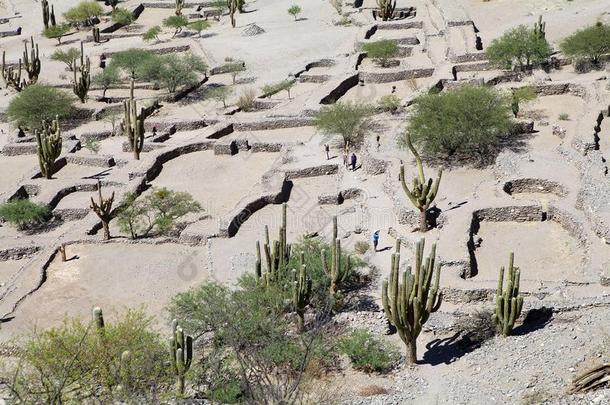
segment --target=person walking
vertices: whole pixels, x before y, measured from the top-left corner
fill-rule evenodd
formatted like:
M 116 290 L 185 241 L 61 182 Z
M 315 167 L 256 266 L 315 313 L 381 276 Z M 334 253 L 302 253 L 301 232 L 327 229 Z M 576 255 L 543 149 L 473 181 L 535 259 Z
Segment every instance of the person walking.
M 327 160 L 331 159 L 330 158 L 329 154 L 330 150 L 329 145 L 327 144 L 325 144 L 325 149 Z
M 380 147 L 380 136 L 381 135 L 377 134 L 376 139 L 377 147 L 377 151 L 379 151 Z
M 350 160 L 351 168 L 352 166 L 352 171 L 355 171 L 356 168 L 357 158 L 355 154 L 356 153 L 352 153 Z
M 371 239 L 373 244 L 374 250 L 376 253 L 378 250 L 379 234 L 379 230 L 375 230 L 372 234 Z

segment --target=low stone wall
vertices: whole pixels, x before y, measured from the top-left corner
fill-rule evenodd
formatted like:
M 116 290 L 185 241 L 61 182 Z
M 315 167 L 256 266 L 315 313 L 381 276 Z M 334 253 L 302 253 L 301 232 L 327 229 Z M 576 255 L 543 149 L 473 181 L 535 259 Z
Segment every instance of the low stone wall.
M 26 247 L 22 247 L 12 248 L 0 250 L 0 261 L 19 260 L 26 258 L 29 258 L 33 256 L 41 250 L 40 246 L 28 246 Z
M 323 83 L 328 81 L 331 77 L 330 75 L 311 75 L 309 74 L 305 73 L 299 76 L 299 82 L 306 83 Z
M 10 143 L 3 146 L 2 153 L 3 155 L 8 156 L 28 155 L 37 153 L 37 143 Z
M 91 211 L 89 208 L 71 208 L 69 209 L 57 209 L 53 211 L 53 216 L 58 219 L 62 221 L 75 221 L 80 220 L 86 217 Z
M 167 130 L 167 128 L 173 127 L 174 132 L 179 131 L 190 131 L 207 127 L 215 122 L 205 119 L 195 119 L 191 120 L 181 120 L 157 121 L 145 121 L 145 131 L 152 131 L 155 126 L 159 130 Z
M 182 45 L 178 46 L 169 47 L 161 48 L 147 48 L 147 51 L 158 55 L 174 53 L 185 52 L 190 50 L 190 45 Z M 107 52 L 104 54 L 108 57 L 112 57 L 111 56 L 119 51 L 115 52 Z
M 231 142 L 223 143 L 215 143 L 213 147 L 214 154 L 217 155 L 234 155 L 238 153 L 238 147 L 236 142 L 234 141 L 229 141 Z
M 577 84 L 569 83 L 561 83 L 557 84 L 549 84 L 535 85 L 534 88 L 536 92 L 539 96 L 545 96 L 556 95 L 571 94 L 580 97 L 585 97 L 586 93 L 586 89 L 582 86 Z
M 79 165 L 108 168 L 116 165 L 115 159 L 111 156 L 87 156 L 68 154 L 70 155 L 66 155 L 66 159 L 67 163 Z
M 283 117 L 263 119 L 254 121 L 245 121 L 233 123 L 233 129 L 236 131 L 255 131 L 270 130 L 288 128 L 293 128 L 311 126 L 314 124 L 314 118 L 298 116 L 300 117 Z
M 487 58 L 485 52 L 482 52 L 478 53 L 472 53 L 459 55 L 455 55 L 450 58 L 451 61 L 455 63 L 463 63 L 480 61 L 487 60 Z
M 77 192 L 93 192 L 97 190 L 97 184 L 93 183 L 87 184 L 81 184 L 64 188 L 58 191 L 49 202 L 47 205 L 52 209 L 56 207 L 62 199 L 71 194 Z
M 81 142 L 90 141 L 100 141 L 108 138 L 113 136 L 111 135 L 113 135 L 111 130 L 101 130 L 103 131 L 92 132 L 82 133 L 79 137 L 81 141 Z
M 162 153 L 158 155 L 150 168 L 144 173 L 145 181 L 150 182 L 154 180 L 158 176 L 161 171 L 163 164 L 171 160 L 186 154 L 200 151 L 211 150 L 213 149 L 215 142 L 213 141 L 204 141 L 196 143 L 180 146 Z M 129 178 L 130 180 L 143 174 L 141 173 L 129 173 Z
M 423 21 L 408 21 L 404 22 L 400 21 L 387 21 L 385 22 L 380 22 L 376 25 L 378 30 L 385 30 L 418 29 L 423 29 Z
M 161 144 L 148 142 L 143 143 L 142 151 L 141 152 L 145 153 L 149 152 L 163 148 L 165 148 L 165 146 Z M 132 146 L 126 141 L 122 143 L 122 151 L 125 152 L 132 152 Z
M 318 204 L 323 205 L 338 205 L 342 204 L 345 200 L 350 199 L 355 199 L 359 198 L 364 195 L 363 190 L 358 188 L 351 188 L 339 192 L 335 194 L 327 194 L 318 196 Z
M 327 175 L 332 175 L 338 173 L 338 165 L 334 164 L 327 164 L 325 165 L 315 166 L 306 168 L 290 170 L 286 171 L 286 178 L 289 179 L 324 176 Z
M 251 150 L 253 153 L 264 152 L 271 152 L 275 153 L 280 152 L 283 147 L 283 144 L 279 143 L 257 142 L 256 142 L 251 145 Z
M 455 20 L 453 21 L 447 21 L 447 27 L 455 27 L 466 26 L 470 25 L 473 26 L 473 30 L 474 29 L 474 25 L 472 20 Z
M 505 182 L 503 187 L 503 191 L 510 195 L 518 193 L 550 193 L 564 197 L 567 193 L 566 189 L 559 183 L 551 180 L 532 178 L 523 178 L 521 179 L 516 179 Z
M 541 207 L 533 205 L 535 206 L 512 206 L 493 208 L 488 208 L 477 210 L 473 212 L 473 221 L 482 222 L 482 221 L 497 222 L 517 222 L 540 221 L 544 219 L 543 215 L 544 213 Z
M 16 28 L 18 29 L 7 31 L 0 31 L 0 38 L 4 38 L 13 36 L 17 36 L 21 35 L 22 29 L 21 27 Z
M 373 157 L 371 154 L 365 153 L 362 157 L 362 167 L 364 172 L 368 175 L 379 175 L 385 173 L 387 169 L 389 164 L 387 161 Z
M 366 82 L 373 83 L 381 83 L 394 82 L 403 80 L 430 77 L 434 74 L 434 68 L 422 68 L 420 69 L 410 69 L 386 72 L 381 71 L 369 72 L 360 72 L 358 76 Z
M 473 63 L 463 64 L 454 66 L 453 71 L 454 69 L 454 73 L 467 72 L 486 71 L 496 69 L 490 62 L 486 62 Z

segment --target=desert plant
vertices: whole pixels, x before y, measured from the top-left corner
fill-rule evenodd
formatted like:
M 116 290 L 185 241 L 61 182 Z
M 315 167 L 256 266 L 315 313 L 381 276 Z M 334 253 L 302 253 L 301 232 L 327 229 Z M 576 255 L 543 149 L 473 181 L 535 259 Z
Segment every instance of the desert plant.
M 511 104 L 511 108 L 513 113 L 516 118 L 520 110 L 520 104 L 523 102 L 527 102 L 537 99 L 537 94 L 535 89 L 531 86 L 526 86 L 511 90 L 511 97 L 512 99 Z
M 245 112 L 249 112 L 254 110 L 256 106 L 256 93 L 254 89 L 249 88 L 242 91 L 240 95 L 236 104 L 238 108 Z
M 234 28 L 236 27 L 236 23 L 235 14 L 240 8 L 240 0 L 227 0 L 227 7 L 229 11 L 230 18 L 232 27 Z
M 135 80 L 143 67 L 156 57 L 152 52 L 138 48 L 132 48 L 124 51 L 120 51 L 112 55 L 112 58 L 109 66 L 118 68 L 127 72 Z
M 391 59 L 393 57 L 398 53 L 398 43 L 394 40 L 386 39 L 368 43 L 362 45 L 363 50 L 367 53 L 367 56 L 371 58 L 382 67 L 388 67 Z
M 83 1 L 74 7 L 73 7 L 64 13 L 64 17 L 69 23 L 76 24 L 83 24 L 87 26 L 93 25 L 96 18 L 103 14 L 103 10 L 101 6 L 95 1 Z
M 354 251 L 359 254 L 362 255 L 363 255 L 368 251 L 370 247 L 368 243 L 364 241 L 358 240 L 360 241 L 355 242 L 354 247 Z
M 185 0 L 175 0 L 175 15 L 177 16 L 181 16 L 182 14 L 182 10 L 185 4 Z
M 110 87 L 118 84 L 122 82 L 118 69 L 113 65 L 107 67 L 100 72 L 91 79 L 93 83 L 102 88 L 102 99 L 105 99 L 106 92 Z
M 76 48 L 70 48 L 66 50 L 60 49 L 55 50 L 49 59 L 56 61 L 63 62 L 67 66 L 70 71 L 74 71 L 74 66 L 73 64 L 74 60 L 80 56 L 80 51 Z
M 377 0 L 378 11 L 379 15 L 384 22 L 393 18 L 396 7 L 396 0 Z
M 41 174 L 47 179 L 51 179 L 54 172 L 56 159 L 60 156 L 62 148 L 62 143 L 61 132 L 59 124 L 59 119 L 57 118 L 50 123 L 45 120 L 42 124 L 42 133 L 36 130 L 34 130 L 37 144 L 37 152 Z
M 503 266 L 500 271 L 497 290 L 495 297 L 496 310 L 492 318 L 496 324 L 500 333 L 504 336 L 508 336 L 512 330 L 516 320 L 520 315 L 523 304 L 523 297 L 519 296 L 520 270 L 514 266 L 514 255 L 511 251 L 509 259 L 508 273 L 506 279 L 506 288 L 503 287 L 505 270 Z
M 10 87 L 14 88 L 18 93 L 28 86 L 28 82 L 21 77 L 22 63 L 21 59 L 19 59 L 17 68 L 12 66 L 8 66 L 6 62 L 6 53 L 3 49 L 2 54 L 2 65 L 1 70 L 2 76 L 7 88 Z
M 100 35 L 100 30 L 98 27 L 94 27 L 93 29 L 92 27 L 92 36 L 94 43 L 102 43 L 101 34 Z M 106 43 L 108 40 L 110 39 L 106 39 Z
M 337 217 L 333 216 L 333 235 L 331 241 L 331 247 L 330 256 L 327 257 L 325 249 L 321 250 L 322 265 L 325 272 L 328 276 L 330 280 L 329 292 L 331 297 L 333 297 L 337 302 L 340 298 L 340 290 L 343 284 L 348 280 L 353 269 L 351 256 L 344 257 L 342 254 L 341 244 L 338 235 Z
M 294 275 L 294 279 L 292 283 L 292 303 L 297 316 L 297 329 L 301 334 L 305 329 L 305 321 L 304 317 L 306 308 L 309 305 L 312 294 L 312 280 L 308 275 L 306 265 L 302 262 L 298 273 L 296 269 L 293 270 Z
M 593 64 L 598 65 L 602 56 L 606 54 L 610 53 L 610 25 L 599 22 L 594 25 L 581 29 L 561 41 L 560 46 L 562 53 L 569 57 L 577 59 L 585 59 L 591 61 Z
M 129 146 L 134 154 L 134 158 L 138 160 L 143 149 L 145 128 L 144 130 L 144 124 L 145 120 L 156 108 L 157 103 L 147 109 L 142 107 L 138 114 L 137 103 L 134 97 L 134 82 L 132 78 L 130 85 L 130 95 L 129 99 L 123 102 L 124 109 L 123 128 L 124 133 L 127 137 Z
M 69 117 L 72 111 L 73 98 L 64 91 L 48 86 L 40 84 L 35 84 L 27 87 L 11 100 L 7 112 L 9 120 L 16 126 L 25 129 L 27 128 L 31 130 L 40 129 L 42 121 L 51 121 L 56 118 L 63 119 Z
M 222 102 L 224 108 L 228 107 L 227 106 L 226 101 L 229 96 L 233 93 L 233 89 L 228 86 L 218 86 L 210 89 L 206 91 L 205 96 L 206 98 L 210 98 Z
M 155 82 L 164 87 L 171 93 L 176 92 L 179 88 L 190 86 L 197 84 L 200 80 L 197 73 L 201 73 L 205 74 L 207 71 L 207 65 L 202 58 L 191 53 L 186 53 L 181 55 L 173 54 L 159 56 L 151 60 L 156 67 L 151 70 L 155 76 L 148 78 L 146 73 L 143 75 L 145 79 Z
M 293 5 L 288 8 L 288 14 L 292 15 L 296 22 L 298 16 L 302 11 L 301 7 L 297 5 Z
M 28 199 L 17 199 L 0 204 L 0 219 L 7 222 L 21 230 L 27 229 L 30 226 L 46 222 L 51 216 L 51 210 L 47 205 L 33 202 Z
M 191 336 L 185 335 L 183 329 L 179 326 L 177 321 L 174 319 L 171 326 L 172 334 L 170 339 L 171 361 L 172 368 L 177 380 L 177 392 L 180 397 L 184 396 L 185 384 L 185 379 L 186 373 L 190 368 L 193 357 L 193 340 Z
M 583 393 L 598 389 L 601 389 L 610 385 L 610 363 L 604 363 L 588 369 L 574 378 L 569 391 L 571 393 Z
M 290 100 L 290 91 L 292 87 L 296 84 L 296 80 L 292 79 L 287 79 L 273 84 L 265 85 L 262 89 L 265 96 L 270 97 L 275 94 L 281 91 L 286 91 Z
M 332 105 L 322 107 L 315 117 L 315 124 L 316 128 L 326 134 L 335 134 L 340 135 L 343 139 L 345 151 L 348 151 L 351 146 L 358 146 L 364 135 L 366 129 L 364 125 L 366 118 L 373 114 L 373 109 L 368 104 L 348 102 L 339 102 Z
M 124 8 L 115 8 L 111 14 L 112 21 L 123 26 L 128 26 L 134 22 L 135 18 L 132 12 Z
M 176 15 L 165 18 L 163 21 L 163 26 L 174 29 L 174 33 L 172 37 L 174 37 L 184 29 L 189 24 L 188 20 L 185 16 L 179 15 Z
M 57 24 L 56 23 L 53 4 L 49 8 L 49 4 L 48 0 L 42 0 L 41 3 L 43 22 L 45 29 L 49 27 L 49 25 L 53 26 Z
M 110 221 L 113 217 L 112 212 L 112 208 L 114 201 L 115 194 L 114 191 L 109 198 L 104 198 L 102 194 L 102 188 L 101 183 L 98 179 L 97 187 L 98 195 L 98 199 L 96 202 L 91 196 L 91 205 L 90 207 L 95 213 L 101 221 L 103 229 L 104 235 L 103 235 L 105 240 L 110 240 L 110 234 L 109 225 Z
M 70 32 L 71 28 L 68 24 L 61 24 L 59 25 L 52 25 L 44 29 L 43 34 L 46 38 L 52 39 L 56 39 L 58 42 L 58 44 L 61 44 L 61 40 L 63 36 Z
M 27 42 L 24 43 L 23 61 L 23 65 L 24 69 L 28 75 L 29 80 L 28 85 L 34 84 L 37 82 L 39 75 L 41 71 L 41 62 L 39 56 L 39 49 L 38 44 L 35 44 L 32 36 L 30 39 L 31 47 L 29 51 L 28 49 Z
M 105 0 L 105 4 L 111 6 L 113 11 L 116 9 L 118 4 L 119 4 L 120 0 Z
M 245 64 L 242 62 L 236 62 L 230 61 L 222 66 L 219 70 L 223 73 L 227 73 L 231 74 L 232 78 L 232 83 L 234 84 L 236 83 L 236 79 L 238 75 L 246 70 Z
M 256 241 L 256 251 L 255 274 L 257 279 L 260 284 L 265 286 L 276 285 L 281 285 L 285 283 L 287 278 L 287 265 L 291 256 L 291 247 L 287 240 L 287 203 L 282 203 L 282 214 L 281 225 L 278 231 L 278 239 L 270 242 L 268 226 L 265 226 L 264 230 L 265 238 L 263 246 L 263 251 L 265 255 L 266 270 L 263 274 L 262 269 L 260 247 L 260 242 Z M 301 266 L 305 263 L 300 263 Z
M 201 37 L 202 30 L 203 31 L 207 29 L 211 26 L 209 22 L 204 20 L 198 20 L 188 24 L 188 28 L 192 29 L 198 33 L 198 37 Z
M 91 82 L 90 69 L 90 62 L 89 57 L 84 58 L 83 52 L 83 46 L 81 42 L 81 64 L 79 68 L 73 70 L 73 91 L 76 96 L 80 99 L 81 103 L 85 103 L 86 101 Z M 77 75 L 77 69 L 78 71 L 78 78 Z
M 399 354 L 397 349 L 393 346 L 386 343 L 380 339 L 375 337 L 368 331 L 364 329 L 356 329 L 349 334 L 340 338 L 338 345 L 339 350 L 343 353 L 348 356 L 354 369 L 363 371 L 368 373 L 375 372 L 386 372 L 392 369 L 399 360 Z
M 558 118 L 560 120 L 564 121 L 568 121 L 569 119 L 569 114 L 565 113 L 561 113 Z
M 388 94 L 390 95 L 385 95 L 380 98 L 378 102 L 378 107 L 382 110 L 380 111 L 389 112 L 393 114 L 397 112 L 401 105 L 401 101 L 399 97 L 393 94 Z
M 546 39 L 535 30 L 523 25 L 521 25 L 503 34 L 500 38 L 494 39 L 487 48 L 486 54 L 490 62 L 502 68 L 509 69 L 515 66 L 522 70 L 526 68 L 530 68 L 533 64 L 546 62 L 552 53 L 552 49 Z
M 411 364 L 417 363 L 417 350 L 416 341 L 425 323 L 431 314 L 439 309 L 442 301 L 442 294 L 439 290 L 440 271 L 441 267 L 440 263 L 435 263 L 436 257 L 436 245 L 433 245 L 429 256 L 424 262 L 423 257 L 425 241 L 423 239 L 416 243 L 415 266 L 415 274 L 411 274 L 411 266 L 407 267 L 406 271 L 400 274 L 400 240 L 396 245 L 396 253 L 392 254 L 391 261 L 391 271 L 389 279 L 383 282 L 382 291 L 382 302 L 386 316 L 390 323 L 395 326 L 401 339 L 407 347 L 407 356 Z M 431 283 L 434 275 L 434 284 Z
M 82 143 L 82 147 L 89 150 L 93 153 L 97 154 L 99 152 L 100 148 L 100 142 L 93 139 L 88 139 L 83 142 Z
M 469 157 L 477 153 L 482 160 L 492 147 L 497 144 L 498 136 L 509 133 L 513 125 L 511 115 L 510 98 L 491 87 L 463 86 L 456 89 L 436 94 L 427 94 L 416 99 L 409 120 L 407 130 L 399 141 L 402 146 L 407 146 L 406 137 L 407 132 L 412 138 L 414 144 L 422 147 L 425 155 L 432 156 L 442 156 L 449 159 L 465 155 Z
M 160 26 L 154 26 L 150 28 L 142 35 L 144 41 L 150 41 L 154 40 L 159 41 L 158 35 L 162 32 L 160 31 L 162 31 Z
M 436 197 L 442 176 L 442 168 L 438 170 L 438 175 L 435 182 L 431 178 L 427 180 L 424 173 L 423 164 L 420 156 L 411 141 L 410 134 L 406 132 L 405 140 L 408 147 L 413 154 L 415 158 L 418 171 L 418 176 L 413 179 L 413 185 L 411 189 L 408 186 L 405 179 L 404 166 L 401 164 L 399 177 L 403 190 L 411 202 L 420 212 L 420 221 L 419 228 L 420 232 L 426 232 L 428 229 L 427 215 L 429 207 Z

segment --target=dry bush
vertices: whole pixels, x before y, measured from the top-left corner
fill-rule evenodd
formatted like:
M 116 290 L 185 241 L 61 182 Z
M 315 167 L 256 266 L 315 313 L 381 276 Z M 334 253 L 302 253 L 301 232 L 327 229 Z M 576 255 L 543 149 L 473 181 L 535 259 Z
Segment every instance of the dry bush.
M 388 394 L 388 390 L 378 385 L 372 384 L 373 385 L 369 385 L 359 388 L 357 392 L 359 396 L 365 397 Z
M 363 255 L 367 252 L 369 248 L 369 244 L 367 242 L 363 241 L 357 241 L 356 243 L 355 241 L 354 248 L 355 252 L 361 255 Z
M 256 94 L 255 89 L 249 88 L 244 90 L 243 90 L 237 102 L 237 106 L 244 112 L 253 111 L 256 105 Z

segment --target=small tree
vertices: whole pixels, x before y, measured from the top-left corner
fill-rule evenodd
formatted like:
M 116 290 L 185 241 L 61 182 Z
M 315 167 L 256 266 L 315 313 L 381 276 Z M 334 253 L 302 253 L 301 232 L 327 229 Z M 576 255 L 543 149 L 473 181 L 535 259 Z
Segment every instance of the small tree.
M 224 108 L 228 107 L 227 106 L 226 101 L 229 96 L 233 93 L 233 89 L 228 86 L 218 86 L 210 89 L 206 91 L 205 96 L 207 98 L 216 100 L 222 103 Z
M 118 84 L 122 81 L 118 69 L 114 66 L 108 66 L 99 73 L 92 78 L 93 83 L 98 86 L 102 88 L 102 99 L 105 99 L 106 92 L 110 87 Z
M 64 18 L 70 23 L 75 24 L 83 24 L 88 26 L 93 25 L 94 20 L 98 17 L 103 14 L 103 8 L 95 1 L 82 1 L 76 6 L 70 9 L 64 14 Z
M 70 48 L 66 50 L 58 49 L 54 51 L 50 58 L 52 60 L 62 62 L 67 66 L 70 71 L 73 71 L 74 67 L 73 62 L 78 58 L 79 58 L 81 53 L 79 49 L 75 48 Z
M 142 75 L 143 79 L 155 82 L 164 87 L 172 94 L 182 87 L 194 85 L 199 82 L 198 73 L 206 74 L 207 66 L 202 58 L 191 53 L 187 53 L 181 56 L 176 54 L 157 56 L 151 60 L 148 66 L 144 71 Z
M 162 32 L 160 31 L 162 31 L 160 26 L 154 26 L 149 29 L 143 34 L 143 40 L 148 42 L 154 40 L 159 41 L 158 35 Z
M 502 68 L 509 69 L 516 66 L 520 69 L 530 68 L 533 63 L 541 63 L 547 61 L 552 53 L 552 49 L 543 35 L 540 35 L 536 29 L 531 29 L 524 25 L 521 25 L 508 31 L 499 38 L 493 40 L 485 52 L 487 56 L 492 63 Z
M 477 153 L 482 157 L 488 152 L 490 147 L 496 145 L 498 136 L 509 132 L 512 126 L 510 98 L 491 87 L 464 86 L 453 90 L 436 94 L 429 94 L 417 98 L 410 116 L 407 130 L 400 140 L 401 146 L 407 146 L 406 137 L 408 132 L 415 144 L 420 146 L 424 153 L 429 156 L 437 156 L 441 155 L 447 158 L 470 156 Z
M 393 114 L 397 112 L 401 105 L 401 99 L 394 94 L 388 94 L 390 95 L 385 95 L 380 98 L 378 102 L 378 108 L 385 112 L 389 112 Z
M 56 39 L 60 45 L 62 37 L 66 35 L 71 29 L 68 24 L 62 24 L 53 26 L 52 25 L 44 29 L 43 34 L 46 38 L 52 39 Z
M 610 25 L 599 22 L 596 24 L 577 31 L 561 41 L 560 46 L 561 51 L 567 56 L 572 58 L 589 60 L 597 66 L 601 56 L 610 53 Z
M 298 16 L 302 11 L 301 7 L 297 5 L 292 5 L 292 6 L 288 8 L 288 14 L 292 15 L 296 22 Z
M 125 71 L 133 78 L 135 79 L 138 74 L 140 69 L 156 57 L 152 52 L 138 48 L 133 48 L 118 52 L 112 55 L 110 66 L 116 67 Z
M 346 153 L 351 146 L 357 146 L 361 141 L 364 135 L 365 129 L 364 125 L 366 118 L 373 114 L 373 109 L 368 104 L 347 102 L 339 102 L 329 106 L 323 106 L 315 117 L 315 127 L 326 134 L 334 134 L 341 135 L 343 139 Z
M 234 84 L 236 83 L 236 79 L 238 75 L 246 70 L 245 64 L 242 62 L 228 62 L 221 67 L 221 70 L 223 73 L 227 73 L 231 74 L 232 78 L 232 83 Z
M 0 204 L 0 219 L 7 222 L 16 227 L 20 230 L 24 230 L 33 225 L 42 223 L 48 221 L 51 217 L 51 210 L 47 205 L 33 202 L 28 199 L 17 199 L 4 203 Z
M 112 16 L 112 21 L 116 23 L 126 27 L 133 23 L 134 19 L 134 16 L 132 12 L 124 8 L 116 8 L 112 11 L 111 18 Z
M 396 40 L 381 40 L 375 42 L 367 43 L 363 44 L 363 49 L 367 54 L 367 56 L 371 58 L 382 67 L 388 67 L 389 65 L 390 58 L 395 57 L 399 49 Z
M 203 31 L 207 29 L 211 26 L 209 22 L 204 20 L 198 20 L 188 24 L 188 27 L 198 33 L 198 37 L 201 37 L 202 30 Z
M 275 94 L 281 91 L 287 91 L 288 96 L 290 100 L 290 91 L 292 87 L 296 84 L 296 80 L 292 79 L 287 79 L 280 82 L 273 84 L 265 85 L 262 90 L 265 96 L 270 97 Z
M 187 27 L 189 23 L 187 17 L 180 15 L 175 15 L 164 19 L 162 24 L 166 27 L 174 29 L 174 33 L 172 37 L 175 37 L 178 33 L 182 32 L 183 28 Z
M 16 126 L 25 129 L 41 129 L 43 120 L 50 122 L 57 118 L 61 119 L 69 117 L 72 112 L 74 99 L 67 93 L 61 90 L 48 86 L 40 84 L 35 84 L 29 86 L 12 99 L 8 107 L 7 114 L 10 121 Z

